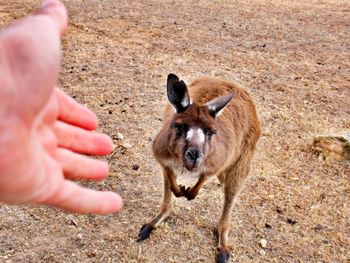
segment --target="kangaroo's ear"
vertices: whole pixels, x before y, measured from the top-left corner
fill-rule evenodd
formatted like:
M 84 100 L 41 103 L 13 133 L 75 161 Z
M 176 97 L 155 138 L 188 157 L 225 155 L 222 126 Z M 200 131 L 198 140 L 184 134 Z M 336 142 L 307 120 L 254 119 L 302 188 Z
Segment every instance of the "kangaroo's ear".
M 167 96 L 169 101 L 174 108 L 176 113 L 184 112 L 190 104 L 190 100 L 186 84 L 175 75 L 173 74 L 169 74 L 167 80 Z
M 231 100 L 235 94 L 232 92 L 226 95 L 222 96 L 221 96 L 210 101 L 206 103 L 206 105 L 209 111 L 211 116 L 214 118 L 218 116 L 221 113 Z

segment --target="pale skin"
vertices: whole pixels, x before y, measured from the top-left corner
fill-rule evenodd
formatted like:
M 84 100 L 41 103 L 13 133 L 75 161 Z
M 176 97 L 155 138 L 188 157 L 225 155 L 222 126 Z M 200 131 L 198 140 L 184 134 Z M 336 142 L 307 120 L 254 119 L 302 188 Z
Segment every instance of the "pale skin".
M 0 203 L 19 204 L 40 204 L 52 206 L 76 213 L 88 213 L 105 214 L 119 211 L 122 207 L 122 199 L 114 192 L 92 190 L 81 186 L 71 179 L 103 180 L 108 173 L 108 165 L 104 161 L 91 158 L 85 155 L 105 155 L 111 153 L 113 146 L 112 140 L 105 134 L 94 132 L 98 125 L 97 117 L 94 113 L 68 96 L 56 86 L 61 57 L 60 39 L 67 28 L 67 13 L 63 4 L 57 0 L 48 0 L 43 2 L 37 14 L 20 20 L 0 31 Z

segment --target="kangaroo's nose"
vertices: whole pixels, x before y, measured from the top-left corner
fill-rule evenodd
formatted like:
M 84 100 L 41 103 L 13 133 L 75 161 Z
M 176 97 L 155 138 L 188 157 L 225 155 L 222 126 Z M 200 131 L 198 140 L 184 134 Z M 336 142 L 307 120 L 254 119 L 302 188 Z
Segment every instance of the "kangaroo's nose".
M 185 153 L 186 158 L 190 160 L 195 161 L 199 158 L 202 157 L 202 153 L 200 151 L 193 149 L 188 149 Z

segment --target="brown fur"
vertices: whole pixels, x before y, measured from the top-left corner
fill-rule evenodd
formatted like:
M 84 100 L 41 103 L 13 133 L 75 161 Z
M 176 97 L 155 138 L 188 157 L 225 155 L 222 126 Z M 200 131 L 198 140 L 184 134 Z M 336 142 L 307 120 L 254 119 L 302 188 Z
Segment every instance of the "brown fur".
M 190 200 L 196 196 L 208 177 L 216 175 L 223 184 L 225 192 L 225 199 L 223 213 L 218 227 L 220 255 L 228 256 L 227 236 L 230 226 L 230 217 L 233 201 L 249 172 L 250 164 L 260 133 L 260 126 L 253 101 L 247 91 L 233 83 L 208 77 L 197 79 L 190 84 L 188 90 L 192 103 L 187 110 L 181 113 L 175 113 L 170 104 L 166 109 L 164 118 L 163 127 L 156 137 L 153 143 L 153 149 L 154 155 L 163 168 L 165 190 L 160 213 L 148 224 L 154 229 L 170 214 L 172 203 L 172 193 L 177 197 L 185 196 Z M 203 129 L 215 129 L 216 133 L 205 145 L 205 156 L 203 168 L 200 173 L 198 181 L 195 186 L 187 189 L 183 186 L 179 186 L 176 182 L 176 175 L 173 167 L 182 165 L 182 152 L 184 140 L 177 140 L 174 131 L 173 123 L 184 123 L 201 127 Z M 211 117 L 207 108 L 204 104 L 220 96 L 225 95 L 234 91 L 234 97 L 220 115 L 215 118 Z

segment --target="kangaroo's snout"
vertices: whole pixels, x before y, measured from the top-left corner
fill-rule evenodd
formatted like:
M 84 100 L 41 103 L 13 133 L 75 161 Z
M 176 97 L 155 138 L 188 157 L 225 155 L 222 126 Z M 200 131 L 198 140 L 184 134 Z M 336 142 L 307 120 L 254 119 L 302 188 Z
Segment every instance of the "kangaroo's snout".
M 200 151 L 196 149 L 189 149 L 185 152 L 184 156 L 184 160 L 186 168 L 190 171 L 192 171 L 201 165 L 204 156 L 203 152 Z

